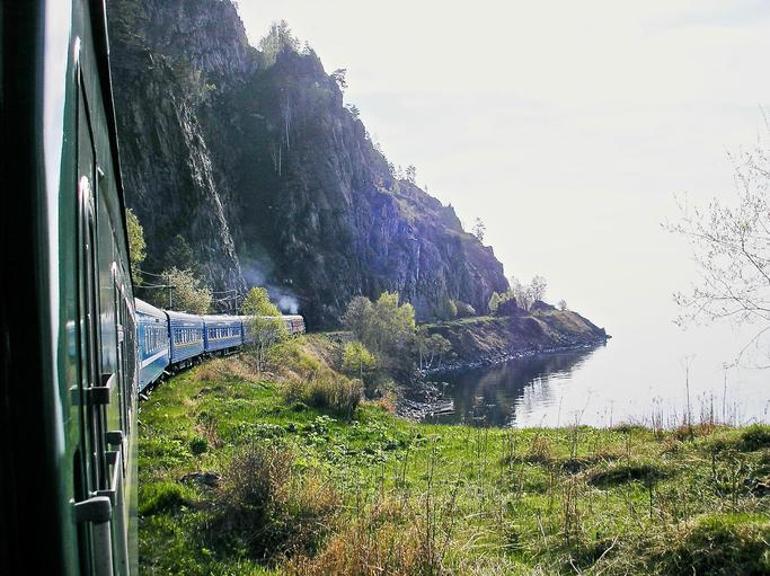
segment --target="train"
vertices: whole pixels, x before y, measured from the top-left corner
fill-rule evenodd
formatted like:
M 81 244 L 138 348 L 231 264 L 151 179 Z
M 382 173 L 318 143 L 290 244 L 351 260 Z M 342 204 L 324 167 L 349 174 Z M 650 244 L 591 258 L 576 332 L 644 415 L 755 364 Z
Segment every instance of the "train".
M 161 310 L 134 298 L 110 68 L 105 0 L 4 0 L 0 5 L 0 71 L 3 153 L 0 158 L 0 478 L 0 575 L 31 574 L 126 576 L 138 574 L 137 517 L 137 442 L 139 394 L 165 375 L 208 355 L 226 353 L 249 342 L 248 319 L 241 317 L 201 316 Z M 286 317 L 292 333 L 305 328 L 297 317 Z
M 164 376 L 182 369 L 207 356 L 229 354 L 254 341 L 254 316 L 210 315 L 196 315 L 157 308 L 137 298 L 136 302 L 136 337 L 139 367 L 138 388 L 142 395 Z M 304 318 L 300 315 L 284 315 L 280 317 L 259 317 L 265 320 L 274 320 L 281 323 L 289 335 L 297 335 L 305 332 Z

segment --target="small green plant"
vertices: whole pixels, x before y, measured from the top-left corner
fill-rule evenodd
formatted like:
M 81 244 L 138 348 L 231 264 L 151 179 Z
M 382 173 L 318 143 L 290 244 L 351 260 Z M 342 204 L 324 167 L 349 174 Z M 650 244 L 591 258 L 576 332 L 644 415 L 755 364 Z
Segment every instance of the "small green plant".
M 741 435 L 741 448 L 746 451 L 755 451 L 764 448 L 770 447 L 770 425 L 755 424 L 746 428 Z
M 208 442 L 205 438 L 199 437 L 194 437 L 190 442 L 190 448 L 191 452 L 195 455 L 199 455 L 205 453 L 208 449 Z

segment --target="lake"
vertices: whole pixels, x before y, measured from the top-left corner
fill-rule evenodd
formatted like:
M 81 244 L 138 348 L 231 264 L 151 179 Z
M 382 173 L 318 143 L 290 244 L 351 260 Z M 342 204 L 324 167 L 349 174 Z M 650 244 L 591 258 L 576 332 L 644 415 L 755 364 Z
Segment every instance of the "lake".
M 443 384 L 445 394 L 453 400 L 454 412 L 430 418 L 436 422 L 500 426 L 562 426 L 576 423 L 598 426 L 610 426 L 623 422 L 672 426 L 680 424 L 687 413 L 689 388 L 689 411 L 694 421 L 713 415 L 718 420 L 736 424 L 755 422 L 770 422 L 770 370 L 750 367 L 759 364 L 757 355 L 745 354 L 739 367 L 733 366 L 738 352 L 749 342 L 752 333 L 749 329 L 727 331 L 723 328 L 703 328 L 684 331 L 670 323 L 647 323 L 638 320 L 626 329 L 607 330 L 615 336 L 605 345 L 594 349 L 567 352 L 520 359 L 494 366 L 457 371 L 436 376 L 432 379 Z

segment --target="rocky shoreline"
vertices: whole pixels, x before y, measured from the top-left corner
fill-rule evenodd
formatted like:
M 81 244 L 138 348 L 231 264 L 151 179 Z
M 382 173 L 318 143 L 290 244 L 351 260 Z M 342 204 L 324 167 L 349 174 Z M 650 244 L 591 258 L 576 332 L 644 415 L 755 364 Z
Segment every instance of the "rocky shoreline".
M 513 360 L 532 357 L 542 355 L 561 353 L 580 350 L 589 350 L 604 345 L 611 336 L 607 336 L 606 338 L 598 339 L 594 342 L 582 343 L 571 345 L 527 349 L 508 354 L 503 354 L 485 357 L 475 361 L 466 361 L 460 360 L 447 362 L 437 367 L 424 370 L 417 370 L 416 375 L 417 379 L 424 379 L 434 376 L 454 372 L 454 371 L 471 369 L 486 366 L 492 366 L 506 363 Z

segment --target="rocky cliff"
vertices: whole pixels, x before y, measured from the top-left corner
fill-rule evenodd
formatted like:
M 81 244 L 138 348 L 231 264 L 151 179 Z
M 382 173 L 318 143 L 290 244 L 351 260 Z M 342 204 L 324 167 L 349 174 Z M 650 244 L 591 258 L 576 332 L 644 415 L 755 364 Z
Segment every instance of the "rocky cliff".
M 358 116 L 345 107 L 339 82 L 325 71 L 318 56 L 309 48 L 301 48 L 285 29 L 275 29 L 260 51 L 250 45 L 236 10 L 228 0 L 111 0 L 108 4 L 112 50 L 113 78 L 127 200 L 144 226 L 148 247 L 147 270 L 158 271 L 170 265 L 195 268 L 216 290 L 263 284 L 287 307 L 294 302 L 314 325 L 333 325 L 352 296 L 360 294 L 375 297 L 384 290 L 395 290 L 414 305 L 419 318 L 430 318 L 450 299 L 466 302 L 483 312 L 492 292 L 507 289 L 502 267 L 491 250 L 464 231 L 455 213 L 408 180 L 397 178 L 386 158 L 375 148 Z

